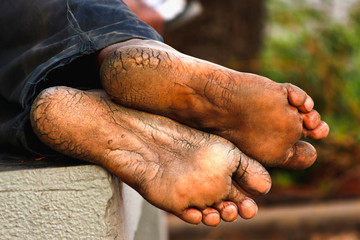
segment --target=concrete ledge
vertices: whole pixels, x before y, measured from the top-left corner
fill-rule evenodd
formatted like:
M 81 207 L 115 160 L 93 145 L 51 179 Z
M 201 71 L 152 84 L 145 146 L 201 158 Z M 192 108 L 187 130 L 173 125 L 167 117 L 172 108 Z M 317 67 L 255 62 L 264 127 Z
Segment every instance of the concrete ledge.
M 114 177 L 102 168 L 94 165 L 82 165 L 78 166 L 56 167 L 18 170 L 14 171 L 0 171 L 0 233 L 1 239 L 119 239 L 123 240 L 144 239 L 166 239 L 166 227 L 161 212 L 146 202 L 136 192 L 126 185 L 121 183 Z

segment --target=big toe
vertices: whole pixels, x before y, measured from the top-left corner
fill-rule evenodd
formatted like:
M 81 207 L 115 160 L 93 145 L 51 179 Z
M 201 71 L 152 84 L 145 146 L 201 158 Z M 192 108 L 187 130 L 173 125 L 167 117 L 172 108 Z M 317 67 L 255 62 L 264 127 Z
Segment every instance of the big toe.
M 315 161 L 317 157 L 317 153 L 315 148 L 310 144 L 306 142 L 302 141 L 298 141 L 293 145 L 292 149 L 288 150 L 290 151 L 288 156 L 289 156 L 283 163 L 281 167 L 285 168 L 290 169 L 298 170 L 307 168 L 311 166 Z
M 263 195 L 269 192 L 272 184 L 270 175 L 266 169 L 258 162 L 248 157 L 244 153 L 241 156 L 240 164 L 238 168 L 233 175 L 233 179 L 240 188 L 244 190 L 248 193 L 252 195 Z

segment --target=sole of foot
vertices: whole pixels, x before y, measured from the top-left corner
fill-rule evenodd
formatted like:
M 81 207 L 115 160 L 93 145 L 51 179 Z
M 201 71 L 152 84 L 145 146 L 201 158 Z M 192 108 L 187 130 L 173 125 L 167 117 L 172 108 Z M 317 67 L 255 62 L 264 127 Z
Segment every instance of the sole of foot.
M 217 136 L 195 130 L 164 117 L 125 108 L 111 101 L 104 91 L 86 92 L 66 87 L 55 87 L 43 90 L 32 105 L 31 116 L 32 127 L 35 133 L 43 143 L 62 154 L 101 165 L 139 192 L 146 199 L 155 206 L 179 216 L 183 220 L 193 224 L 203 223 L 212 226 L 218 225 L 221 218 L 225 221 L 234 221 L 238 214 L 244 218 L 251 218 L 257 213 L 257 205 L 246 195 L 253 194 L 258 195 L 267 193 L 271 185 L 271 180 L 266 170 L 257 162 L 247 157 L 228 141 Z
M 237 72 L 227 68 L 182 54 L 164 44 L 151 41 L 135 41 L 136 45 L 122 46 L 118 48 L 113 46 L 103 59 L 100 74 L 104 88 L 114 101 L 125 106 L 165 116 L 195 128 L 221 136 L 229 140 L 245 153 L 267 166 L 300 169 L 310 166 L 316 159 L 316 150 L 309 144 L 298 140 L 305 136 L 315 139 L 322 139 L 329 133 L 328 125 L 320 120 L 320 116 L 313 108 L 314 102 L 304 91 L 290 84 L 279 84 L 259 75 Z

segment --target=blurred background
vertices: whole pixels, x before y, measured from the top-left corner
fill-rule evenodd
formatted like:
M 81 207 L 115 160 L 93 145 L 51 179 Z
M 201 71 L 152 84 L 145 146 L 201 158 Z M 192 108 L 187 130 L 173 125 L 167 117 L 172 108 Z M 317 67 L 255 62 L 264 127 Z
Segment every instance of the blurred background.
M 263 75 L 277 82 L 290 82 L 304 89 L 315 100 L 315 107 L 329 125 L 331 130 L 328 139 L 313 143 L 318 151 L 318 161 L 310 168 L 303 171 L 287 171 L 275 169 L 270 170 L 273 181 L 273 188 L 267 196 L 258 198 L 259 208 L 259 215 L 264 212 L 275 214 L 285 210 L 284 215 L 276 217 L 270 214 L 268 222 L 256 223 L 256 218 L 245 223 L 240 220 L 231 227 L 228 223 L 214 229 L 205 227 L 191 227 L 169 218 L 170 240 L 185 239 L 360 239 L 360 215 L 356 215 L 360 204 L 360 45 L 360 1 L 356 0 L 226 0 L 221 1 L 211 0 L 198 1 L 202 6 L 202 12 L 196 18 L 177 28 L 165 28 L 163 34 L 165 42 L 184 53 L 220 64 L 239 71 L 251 72 Z M 278 224 L 274 225 L 274 221 L 283 221 L 284 225 Z M 321 218 L 318 222 L 314 220 L 317 216 Z M 295 223 L 289 227 L 289 220 Z M 238 227 L 245 224 L 245 228 Z

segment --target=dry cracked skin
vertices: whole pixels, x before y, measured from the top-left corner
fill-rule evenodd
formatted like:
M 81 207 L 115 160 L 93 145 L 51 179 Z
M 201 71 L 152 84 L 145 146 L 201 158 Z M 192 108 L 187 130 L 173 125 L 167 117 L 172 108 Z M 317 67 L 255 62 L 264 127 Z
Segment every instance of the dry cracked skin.
M 257 212 L 257 204 L 248 196 L 265 194 L 269 191 L 271 184 L 270 176 L 262 165 L 296 169 L 309 167 L 316 160 L 316 150 L 308 143 L 298 140 L 304 137 L 319 139 L 325 138 L 329 131 L 327 124 L 321 121 L 320 116 L 313 108 L 314 102 L 304 91 L 290 84 L 278 84 L 264 77 L 253 74 L 237 72 L 212 63 L 181 54 L 167 45 L 154 41 L 136 39 L 113 45 L 102 50 L 98 56 L 100 75 L 104 90 L 83 91 L 61 86 L 49 88 L 40 93 L 32 105 L 31 118 L 33 130 L 42 142 L 61 153 L 101 165 L 131 186 L 152 204 L 179 217 L 185 221 L 195 224 L 202 222 L 207 225 L 216 226 L 221 220 L 234 221 L 238 215 L 244 218 L 252 218 Z

